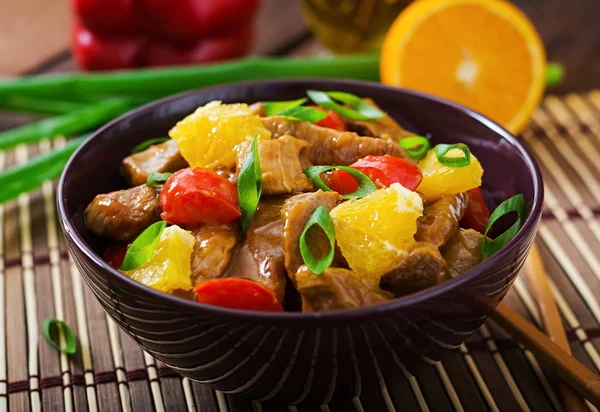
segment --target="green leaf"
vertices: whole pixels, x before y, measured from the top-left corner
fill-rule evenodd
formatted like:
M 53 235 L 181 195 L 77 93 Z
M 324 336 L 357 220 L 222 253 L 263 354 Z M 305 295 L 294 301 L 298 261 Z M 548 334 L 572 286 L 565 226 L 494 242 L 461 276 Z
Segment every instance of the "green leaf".
M 319 205 L 312 214 L 308 220 L 301 235 L 299 245 L 302 258 L 304 262 L 311 271 L 318 275 L 322 274 L 331 264 L 333 260 L 335 251 L 335 231 L 333 222 L 327 210 L 323 205 Z M 314 257 L 310 250 L 310 248 L 306 241 L 306 235 L 309 229 L 316 224 L 321 227 L 327 236 L 330 244 L 330 250 L 326 256 L 319 260 Z
M 399 141 L 399 145 L 408 153 L 411 158 L 416 159 L 421 159 L 425 157 L 427 153 L 431 146 L 429 139 L 423 136 L 410 136 L 406 137 Z
M 151 172 L 148 177 L 146 184 L 149 185 L 155 185 L 164 184 L 172 174 L 172 173 L 167 172 L 163 173 L 155 172 Z
M 43 335 L 50 345 L 61 352 L 71 355 L 75 354 L 77 345 L 76 339 L 70 327 L 64 321 L 54 318 L 46 318 L 43 322 L 42 327 Z M 62 337 L 64 340 L 64 346 L 61 345 Z
M 565 70 L 562 64 L 555 62 L 549 62 L 546 66 L 546 87 L 550 88 L 558 86 L 564 80 L 565 74 Z
M 358 97 L 348 93 L 338 92 L 325 92 L 313 90 L 308 90 L 307 93 L 311 100 L 318 105 L 326 109 L 331 110 L 351 120 L 367 120 L 384 117 L 383 113 L 371 105 L 363 101 Z M 332 100 L 330 97 L 332 93 L 336 96 L 341 97 L 348 102 L 352 102 L 352 104 L 343 102 L 362 111 L 359 111 L 342 106 Z M 361 100 L 360 105 L 356 99 Z
M 267 116 L 272 116 L 277 115 L 284 111 L 295 107 L 300 106 L 305 103 L 309 99 L 305 98 L 295 100 L 287 101 L 262 102 L 264 108 Z
M 277 115 L 289 118 L 295 120 L 300 120 L 307 121 L 312 123 L 316 123 L 321 120 L 327 117 L 328 115 L 327 113 L 321 110 L 310 107 L 302 106 L 290 108 L 279 113 Z
M 132 154 L 141 152 L 147 150 L 150 146 L 158 144 L 163 143 L 169 140 L 169 137 L 158 137 L 160 138 L 155 138 L 149 139 L 135 146 L 131 151 Z
M 123 271 L 132 270 L 140 266 L 151 258 L 159 241 L 161 233 L 167 227 L 167 222 L 163 221 L 159 221 L 151 225 L 140 234 L 128 248 L 123 262 L 119 270 Z
M 484 260 L 491 256 L 507 244 L 510 240 L 514 238 L 523 225 L 525 219 L 525 215 L 524 211 L 525 207 L 525 202 L 522 194 L 518 194 L 501 203 L 494 211 L 491 215 L 487 224 L 482 243 L 482 258 Z M 516 212 L 518 216 L 517 221 L 507 230 L 490 242 L 487 237 L 488 232 L 494 223 L 503 216 L 512 212 Z
M 367 175 L 358 170 L 348 166 L 313 166 L 303 170 L 303 173 L 319 188 L 325 191 L 333 191 L 330 187 L 325 184 L 320 175 L 325 172 L 336 169 L 342 170 L 348 172 L 353 177 L 354 177 L 359 185 L 359 188 L 354 192 L 348 194 L 342 195 L 342 199 L 360 198 L 364 197 L 379 189 L 377 187 Z
M 446 144 L 439 144 L 435 146 L 434 150 L 438 161 L 445 166 L 459 168 L 468 166 L 470 163 L 470 150 L 466 144 L 460 143 L 450 145 Z M 459 150 L 463 152 L 464 156 L 460 157 L 451 157 L 446 155 L 451 151 L 455 149 Z
M 249 152 L 244 161 L 239 174 L 237 184 L 239 204 L 242 214 L 241 218 L 242 230 L 245 233 L 251 222 L 256 211 L 262 192 L 262 174 L 260 166 L 260 162 L 257 145 L 257 136 L 255 136 Z

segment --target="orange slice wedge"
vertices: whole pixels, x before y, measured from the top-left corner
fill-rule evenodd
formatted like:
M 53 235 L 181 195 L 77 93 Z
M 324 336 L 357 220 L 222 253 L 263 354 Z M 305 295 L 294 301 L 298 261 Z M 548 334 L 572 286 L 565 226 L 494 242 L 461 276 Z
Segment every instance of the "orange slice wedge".
M 545 86 L 545 54 L 543 45 L 533 25 L 521 11 L 507 1 L 499 0 L 420 0 L 413 3 L 398 16 L 387 34 L 383 45 L 380 67 L 381 81 L 386 84 L 426 92 L 457 102 L 480 112 L 496 121 L 516 135 L 527 126 L 533 112 L 540 102 Z

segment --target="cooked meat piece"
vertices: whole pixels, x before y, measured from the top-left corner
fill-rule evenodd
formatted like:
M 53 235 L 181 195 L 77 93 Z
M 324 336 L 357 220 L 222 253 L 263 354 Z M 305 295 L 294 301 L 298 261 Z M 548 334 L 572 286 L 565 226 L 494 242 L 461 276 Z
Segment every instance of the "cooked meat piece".
M 483 238 L 483 234 L 471 229 L 459 229 L 441 250 L 442 255 L 446 262 L 452 276 L 457 276 L 472 268 L 480 263 L 482 259 L 481 254 L 481 246 Z
M 237 174 L 235 169 L 231 169 L 228 167 L 222 165 L 217 167 L 214 170 L 217 174 L 225 178 L 235 185 L 237 184 Z
M 265 117 L 266 115 L 266 111 L 262 103 L 263 102 L 258 102 L 251 104 L 249 107 L 250 111 L 254 114 L 261 117 Z
M 121 173 L 132 187 L 144 184 L 147 180 L 148 176 L 151 172 L 175 172 L 188 166 L 187 162 L 182 157 L 176 142 L 171 139 L 163 143 L 154 145 L 143 151 L 126 157 L 122 160 L 121 169 Z
M 208 224 L 192 230 L 195 240 L 194 250 L 193 248 L 191 267 L 192 271 L 191 277 L 193 286 L 204 281 L 223 276 L 233 256 L 238 241 L 239 231 L 236 223 L 228 224 Z
M 459 222 L 464 215 L 468 206 L 468 197 L 466 193 L 462 193 L 452 196 L 446 196 L 433 203 L 425 206 L 423 216 L 417 220 L 417 231 L 414 238 L 419 241 L 432 243 L 439 248 L 445 244 L 454 234 L 459 229 Z
M 290 135 L 309 142 L 307 153 L 309 161 L 317 165 L 349 165 L 368 155 L 389 155 L 402 158 L 411 162 L 410 156 L 395 142 L 371 137 L 364 137 L 352 132 L 345 132 L 317 126 L 309 122 L 293 120 L 278 116 L 262 118 L 263 124 L 273 135 L 273 137 L 278 138 L 286 135 Z
M 356 120 L 346 119 L 347 124 L 351 130 L 361 135 L 377 137 L 390 140 L 397 142 L 408 136 L 414 136 L 415 134 L 408 131 L 403 128 L 386 113 L 384 117 L 378 119 L 364 120 Z M 364 98 L 363 100 L 375 107 L 379 108 L 371 98 Z
M 319 190 L 316 192 L 307 193 L 294 196 L 286 200 L 282 208 L 283 230 L 282 243 L 284 254 L 284 262 L 289 277 L 293 280 L 298 268 L 304 263 L 300 254 L 299 241 L 307 221 L 318 206 L 322 205 L 329 211 L 335 207 L 337 202 L 341 200 L 340 195 L 336 192 L 326 192 Z M 314 246 L 314 250 L 324 250 L 326 254 L 330 248 L 329 241 L 321 230 L 313 231 L 312 229 L 307 232 L 307 243 Z M 333 266 L 337 266 L 334 261 Z
M 339 268 L 328 268 L 321 275 L 317 275 L 309 270 L 307 266 L 302 265 L 295 275 L 298 290 L 302 298 L 302 312 L 321 311 L 360 307 L 383 302 L 390 300 L 393 296 L 360 277 L 350 270 Z
M 286 276 L 281 241 L 283 226 L 283 222 L 281 218 L 281 210 L 285 197 L 267 197 L 260 200 L 258 207 L 252 222 L 247 230 L 245 238 L 239 249 L 235 254 L 231 263 L 225 275 L 227 277 L 237 277 L 251 279 L 264 285 L 274 292 L 278 299 L 283 305 L 285 292 Z
M 314 187 L 313 183 L 303 173 L 303 169 L 312 165 L 307 158 L 307 150 L 308 145 L 306 141 L 294 138 L 290 136 L 284 136 L 280 138 L 272 140 L 259 140 L 257 144 L 262 174 L 262 193 L 265 195 L 271 195 L 286 194 L 294 192 L 313 191 Z M 238 174 L 249 151 L 252 143 L 250 142 L 241 143 L 238 154 L 237 166 Z
M 423 242 L 418 242 L 410 248 L 406 257 L 392 270 L 388 273 L 382 276 L 380 283 L 381 288 L 392 293 L 396 296 L 404 296 L 436 285 L 450 278 L 447 269 L 446 263 L 442 257 L 438 248 L 434 244 Z
M 144 230 L 150 225 L 160 220 L 161 207 L 158 187 L 153 187 L 143 184 L 133 188 L 97 195 L 84 211 L 87 228 L 97 235 L 120 241 L 132 241 Z

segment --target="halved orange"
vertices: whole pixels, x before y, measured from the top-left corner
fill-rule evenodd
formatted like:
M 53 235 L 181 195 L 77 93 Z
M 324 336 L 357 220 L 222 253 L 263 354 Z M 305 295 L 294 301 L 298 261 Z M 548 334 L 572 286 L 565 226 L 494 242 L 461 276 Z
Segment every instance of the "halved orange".
M 545 86 L 545 54 L 543 45 L 535 29 L 527 17 L 517 8 L 507 1 L 499 0 L 420 0 L 414 2 L 400 14 L 391 27 L 384 41 L 380 65 L 381 82 L 390 85 L 404 87 L 433 94 L 459 103 L 483 113 L 516 134 L 523 130 L 541 99 Z

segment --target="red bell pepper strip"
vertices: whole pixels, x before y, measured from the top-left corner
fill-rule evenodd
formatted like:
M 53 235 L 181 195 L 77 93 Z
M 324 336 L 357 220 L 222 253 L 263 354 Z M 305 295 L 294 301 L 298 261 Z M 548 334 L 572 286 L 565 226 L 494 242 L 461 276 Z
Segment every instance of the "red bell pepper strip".
M 312 105 L 311 107 L 315 108 L 328 114 L 328 116 L 314 124 L 318 126 L 330 128 L 341 131 L 348 131 L 348 128 L 341 115 L 333 111 L 325 109 L 320 106 Z
M 250 280 L 241 278 L 222 278 L 205 281 L 199 284 L 194 288 L 197 301 L 203 303 L 217 306 L 245 310 L 251 310 L 277 312 L 282 312 L 283 308 L 276 298 L 275 294 L 260 284 Z
M 80 22 L 76 21 L 73 26 L 72 33 L 72 48 L 76 62 L 81 69 L 88 70 L 106 70 L 130 68 L 141 66 L 144 49 L 146 45 L 146 37 L 143 35 L 137 35 L 114 37 L 103 37 L 99 36 L 85 27 Z
M 418 167 L 400 158 L 384 155 L 386 156 L 367 156 L 357 161 L 350 166 L 365 173 L 379 188 L 386 188 L 395 183 L 399 183 L 406 188 L 413 191 L 418 187 L 423 177 L 421 172 Z M 337 169 L 330 179 L 332 184 L 331 188 L 336 191 L 339 189 L 344 191 L 351 186 L 348 182 L 349 178 L 353 179 L 350 175 L 346 176 L 340 173 Z M 343 181 L 343 184 L 335 186 L 334 181 Z
M 490 217 L 490 213 L 484 200 L 482 192 L 480 188 L 477 188 L 467 191 L 467 193 L 469 200 L 469 205 L 463 217 L 459 223 L 461 227 L 468 229 L 473 229 L 481 233 L 484 233 L 486 228 L 487 223 Z
M 102 255 L 104 260 L 112 267 L 116 269 L 120 268 L 123 262 L 129 245 L 126 243 L 120 243 L 111 246 L 104 250 Z
M 196 167 L 179 170 L 171 175 L 161 190 L 160 199 L 163 211 L 161 215 L 162 219 L 171 224 L 175 224 L 186 227 L 206 223 L 228 223 L 240 217 L 241 213 L 238 200 L 238 195 L 236 186 L 212 170 Z
M 343 170 L 335 169 L 329 175 L 329 185 L 331 189 L 343 195 L 355 192 L 360 187 L 357 181 L 347 172 Z

